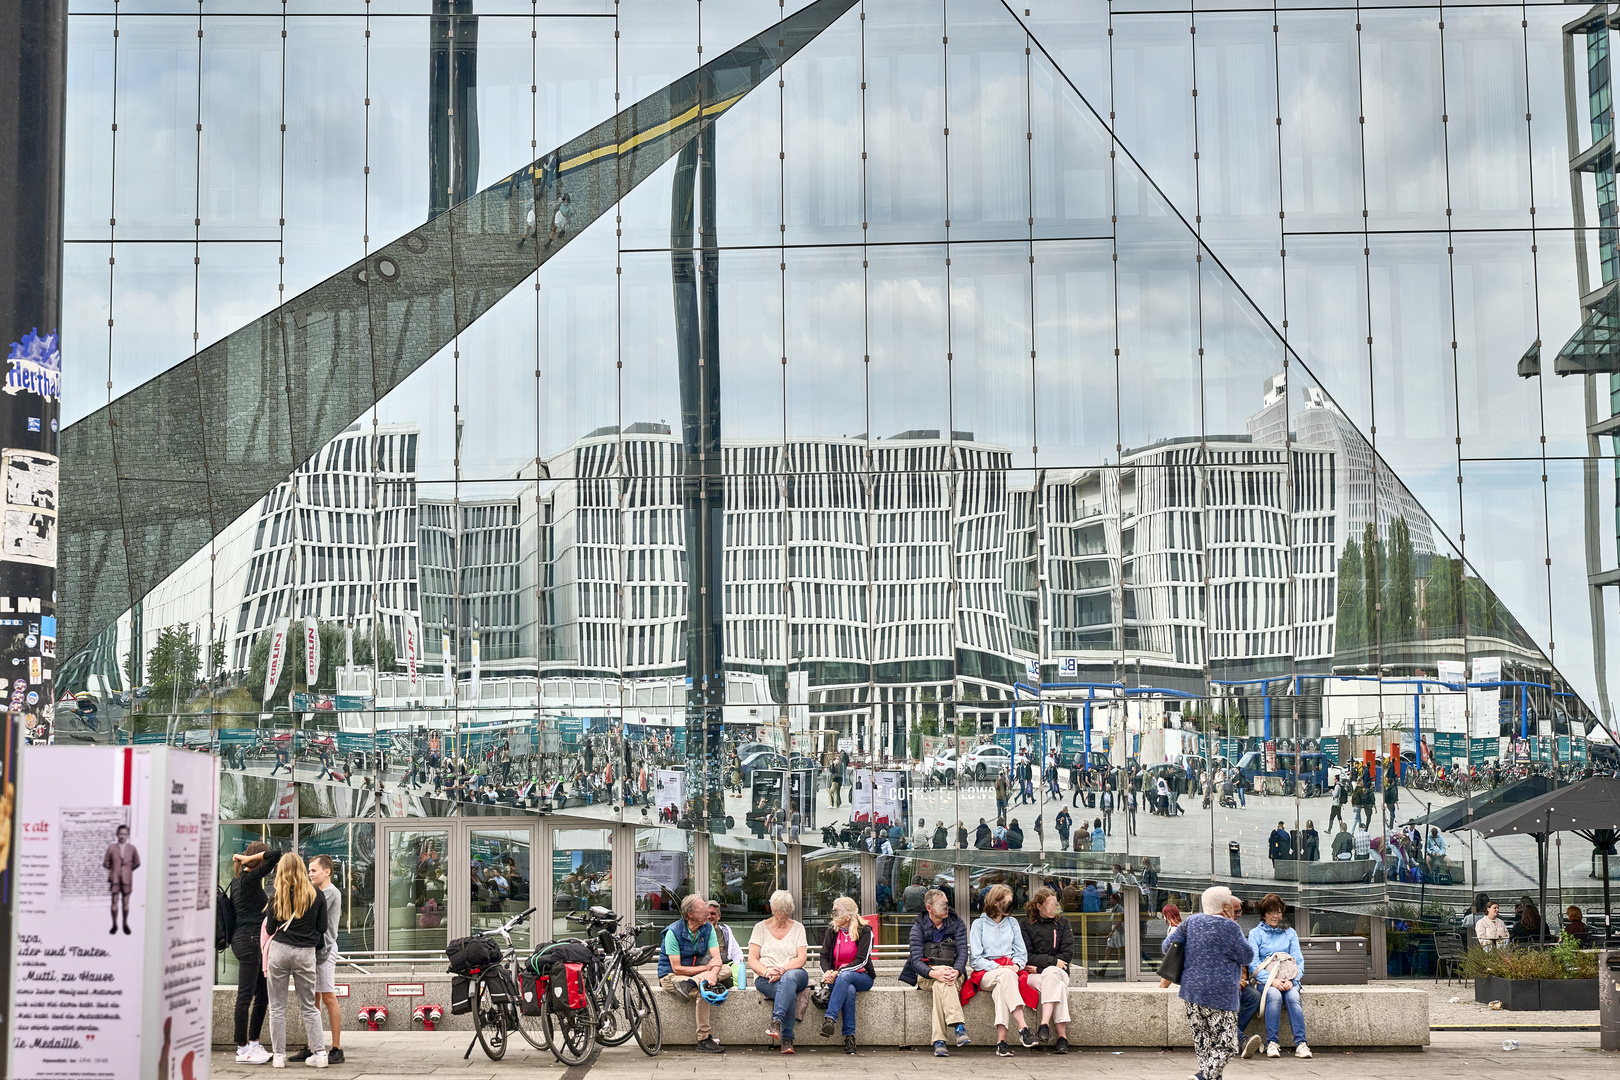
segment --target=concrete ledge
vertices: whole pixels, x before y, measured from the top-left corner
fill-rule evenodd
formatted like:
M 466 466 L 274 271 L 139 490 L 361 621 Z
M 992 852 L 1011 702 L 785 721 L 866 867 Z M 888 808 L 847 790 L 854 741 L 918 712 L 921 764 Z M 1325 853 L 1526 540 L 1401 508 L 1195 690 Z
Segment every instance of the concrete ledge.
M 1278 860 L 1274 865 L 1276 880 L 1301 881 L 1308 883 L 1325 883 L 1344 884 L 1359 883 L 1371 876 L 1378 866 L 1377 861 L 1370 859 L 1356 860 L 1331 860 L 1315 862 L 1288 860 Z
M 1386 986 L 1305 986 L 1302 997 L 1310 1045 L 1317 1048 L 1374 1049 L 1414 1049 L 1429 1045 L 1429 995 L 1422 989 Z M 1160 990 L 1156 983 L 1108 982 L 1072 987 L 1068 1039 L 1074 1047 L 1191 1047 L 1184 1006 L 1174 988 Z M 882 972 L 878 986 L 858 996 L 857 1041 L 863 1046 L 927 1046 L 931 1037 L 929 995 L 893 981 L 893 976 Z M 340 977 L 351 989 L 343 1001 L 345 1030 L 356 1029 L 355 1012 L 364 1005 L 386 1005 L 389 1013 L 385 1031 L 420 1030 L 410 1021 L 413 1007 L 427 1003 L 448 1006 L 450 978 L 442 972 L 434 974 Z M 710 1008 L 714 1036 L 726 1045 L 766 1045 L 769 1003 L 751 987 L 734 991 L 728 1003 Z M 654 987 L 666 1046 L 696 1042 L 694 1005 Z M 232 1046 L 235 987 L 219 986 L 214 992 L 213 1035 L 215 1046 Z M 964 1009 L 968 1029 L 977 1044 L 994 1042 L 993 1011 L 987 995 L 980 994 Z M 841 1044 L 841 1033 L 827 1039 L 820 1036 L 820 1014 L 811 1006 L 795 1034 L 795 1043 L 807 1046 Z M 387 984 L 421 983 L 425 992 L 421 997 L 388 997 Z M 301 1017 L 289 1009 L 289 1046 L 304 1045 Z M 471 1017 L 446 1015 L 439 1029 L 471 1031 Z M 1285 1011 L 1280 1042 L 1288 1047 L 1295 1041 Z M 1263 1034 L 1263 1017 L 1256 1017 L 1248 1033 Z M 270 1042 L 267 1019 L 262 1041 Z

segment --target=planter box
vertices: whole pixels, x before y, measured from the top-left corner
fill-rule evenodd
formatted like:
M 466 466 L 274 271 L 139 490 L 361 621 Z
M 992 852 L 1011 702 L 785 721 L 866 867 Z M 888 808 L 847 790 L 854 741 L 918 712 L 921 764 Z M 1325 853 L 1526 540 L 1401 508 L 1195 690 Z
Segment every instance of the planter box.
M 1511 980 L 1494 977 L 1480 977 L 1475 980 L 1476 1001 L 1482 1003 L 1500 999 L 1505 1010 L 1520 1011 L 1596 1011 L 1598 980 Z
M 1599 1008 L 1597 979 L 1570 979 L 1566 980 L 1538 980 L 1540 1010 L 1585 1011 L 1595 1011 Z

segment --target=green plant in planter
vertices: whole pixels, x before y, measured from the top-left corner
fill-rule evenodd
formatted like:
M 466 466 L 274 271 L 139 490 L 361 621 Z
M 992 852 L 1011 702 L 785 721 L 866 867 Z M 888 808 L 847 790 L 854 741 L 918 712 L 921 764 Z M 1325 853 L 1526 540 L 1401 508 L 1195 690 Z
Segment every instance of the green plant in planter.
M 1593 979 L 1597 977 L 1597 957 L 1594 951 L 1580 949 L 1578 943 L 1566 933 L 1553 948 L 1545 950 L 1511 947 L 1486 950 L 1475 944 L 1465 953 L 1462 963 L 1463 974 L 1469 978 L 1492 977 L 1513 980 L 1544 980 Z

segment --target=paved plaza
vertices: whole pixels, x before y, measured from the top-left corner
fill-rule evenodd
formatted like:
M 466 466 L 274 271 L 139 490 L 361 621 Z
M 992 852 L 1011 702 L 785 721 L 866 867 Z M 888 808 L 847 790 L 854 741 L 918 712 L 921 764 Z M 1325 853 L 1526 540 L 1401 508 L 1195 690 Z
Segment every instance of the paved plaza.
M 1196 1058 L 1188 1051 L 1074 1051 L 1061 1062 L 1045 1052 L 1017 1050 L 1011 1059 L 995 1059 L 990 1047 L 973 1047 L 941 1061 L 926 1052 L 864 1049 L 852 1059 L 838 1050 L 804 1050 L 788 1058 L 765 1048 L 734 1048 L 720 1058 L 673 1046 L 651 1060 L 632 1046 L 605 1050 L 593 1065 L 566 1070 L 547 1053 L 513 1046 L 501 1062 L 490 1062 L 477 1047 L 466 1060 L 467 1033 L 352 1033 L 343 1038 L 349 1060 L 320 1074 L 334 1080 L 452 1075 L 472 1080 L 538 1075 L 597 1080 L 661 1080 L 668 1077 L 845 1077 L 854 1069 L 875 1076 L 903 1076 L 926 1071 L 932 1075 L 1026 1077 L 1048 1080 L 1056 1073 L 1080 1073 L 1103 1080 L 1186 1080 L 1197 1068 Z M 1319 1053 L 1307 1062 L 1292 1058 L 1236 1060 L 1226 1070 L 1229 1080 L 1316 1080 L 1352 1070 L 1358 1080 L 1395 1080 L 1524 1076 L 1577 1080 L 1613 1077 L 1617 1058 L 1598 1051 L 1598 1032 L 1434 1032 L 1432 1046 L 1417 1052 Z M 264 1077 L 270 1066 L 236 1066 L 231 1051 L 215 1051 L 211 1074 L 220 1078 Z M 1517 1039 L 1518 1050 L 1503 1051 L 1504 1038 Z

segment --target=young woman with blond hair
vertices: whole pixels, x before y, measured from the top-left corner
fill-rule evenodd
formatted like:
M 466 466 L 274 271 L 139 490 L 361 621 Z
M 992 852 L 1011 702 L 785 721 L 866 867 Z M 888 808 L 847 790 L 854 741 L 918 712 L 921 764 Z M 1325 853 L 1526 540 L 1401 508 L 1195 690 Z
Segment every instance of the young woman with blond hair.
M 876 975 L 872 959 L 874 940 L 871 926 L 860 917 L 858 905 L 851 897 L 840 896 L 832 903 L 832 919 L 824 934 L 820 960 L 823 971 L 822 981 L 833 986 L 821 1029 L 822 1037 L 831 1037 L 841 1018 L 844 1053 L 856 1054 L 856 1028 L 855 1007 L 857 994 L 871 989 Z
M 327 904 L 320 902 L 301 856 L 289 852 L 278 858 L 273 895 L 266 907 L 265 930 L 269 938 L 265 956 L 272 1038 L 272 1068 L 286 1067 L 286 1012 L 289 981 L 297 996 L 310 1050 L 308 1066 L 325 1069 L 328 1062 L 320 1014 L 316 1002 L 317 949 L 323 947 L 327 929 Z

